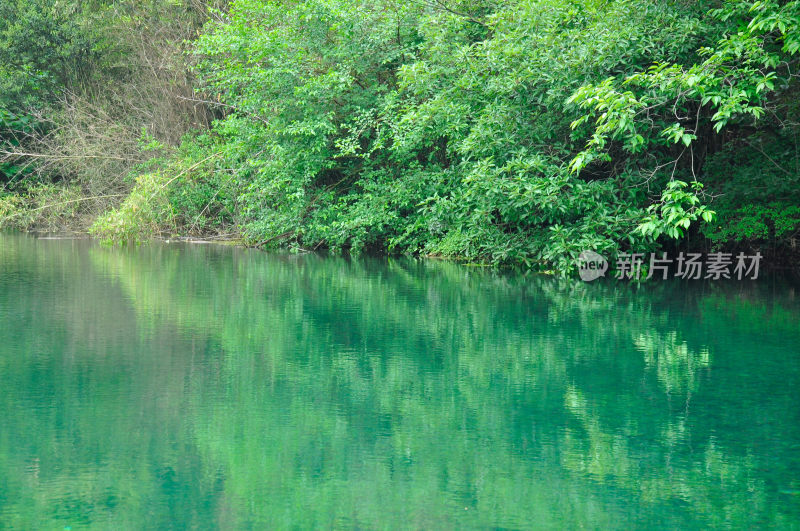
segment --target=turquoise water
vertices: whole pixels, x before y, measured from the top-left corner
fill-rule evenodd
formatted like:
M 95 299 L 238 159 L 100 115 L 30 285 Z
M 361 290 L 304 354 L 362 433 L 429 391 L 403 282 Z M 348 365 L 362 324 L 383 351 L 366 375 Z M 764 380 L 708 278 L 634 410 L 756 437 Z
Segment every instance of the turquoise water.
M 271 255 L 223 246 L 156 244 L 130 249 L 104 248 L 92 242 L 0 235 L 0 529 L 220 529 L 343 528 L 450 529 L 800 528 L 800 293 L 792 285 L 765 277 L 755 282 L 653 282 L 642 287 L 614 282 L 588 284 L 502 274 L 435 261 L 320 258 L 313 255 Z

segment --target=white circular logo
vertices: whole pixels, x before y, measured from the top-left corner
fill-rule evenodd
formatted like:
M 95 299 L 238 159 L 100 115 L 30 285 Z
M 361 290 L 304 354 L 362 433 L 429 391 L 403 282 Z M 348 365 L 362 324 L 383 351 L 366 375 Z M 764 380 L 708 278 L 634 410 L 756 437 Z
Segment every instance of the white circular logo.
M 601 277 L 603 277 L 608 269 L 608 262 L 603 256 L 593 251 L 582 251 L 578 257 L 578 270 L 580 278 L 585 281 L 589 282 Z

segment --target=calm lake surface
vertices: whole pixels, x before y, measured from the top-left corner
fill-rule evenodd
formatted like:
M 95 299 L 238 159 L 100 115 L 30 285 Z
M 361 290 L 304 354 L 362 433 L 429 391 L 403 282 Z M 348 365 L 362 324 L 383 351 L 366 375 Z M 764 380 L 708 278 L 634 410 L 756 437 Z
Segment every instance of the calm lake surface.
M 267 254 L 222 246 L 154 244 L 131 249 L 108 248 L 83 240 L 38 240 L 28 236 L 0 235 L 0 529 L 211 529 L 352 528 L 449 529 L 800 528 L 800 289 L 766 278 L 753 282 L 653 282 L 641 287 L 615 282 L 588 284 L 500 274 L 438 261 L 362 260 Z

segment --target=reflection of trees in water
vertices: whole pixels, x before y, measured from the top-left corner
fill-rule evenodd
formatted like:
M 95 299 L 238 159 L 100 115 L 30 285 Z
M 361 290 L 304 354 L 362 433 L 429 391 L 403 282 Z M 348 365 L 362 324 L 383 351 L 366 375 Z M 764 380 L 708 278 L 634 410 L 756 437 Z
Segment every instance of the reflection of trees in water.
M 110 412 L 126 409 L 130 399 L 154 419 L 115 417 L 103 428 L 86 418 L 85 436 L 107 454 L 106 475 L 112 479 L 132 465 L 113 460 L 136 455 L 136 486 L 114 495 L 118 505 L 108 513 L 136 516 L 144 500 L 178 500 L 194 496 L 208 500 L 207 507 L 181 509 L 183 520 L 207 518 L 222 525 L 284 524 L 303 513 L 307 525 L 358 524 L 369 527 L 399 516 L 412 527 L 450 524 L 519 527 L 534 521 L 543 525 L 612 526 L 664 518 L 679 525 L 732 521 L 781 523 L 791 516 L 764 475 L 765 460 L 788 456 L 787 448 L 767 457 L 757 443 L 780 418 L 780 407 L 792 405 L 792 394 L 761 412 L 772 425 L 729 432 L 730 415 L 742 415 L 738 429 L 749 420 L 746 400 L 792 382 L 756 381 L 743 394 L 725 393 L 716 373 L 718 359 L 748 367 L 738 321 L 715 322 L 717 303 L 731 298 L 724 289 L 655 283 L 641 288 L 613 283 L 592 285 L 488 273 L 441 262 L 320 259 L 313 256 L 268 256 L 236 249 L 155 246 L 129 251 L 95 247 L 41 254 L 29 240 L 19 240 L 15 261 L 36 274 L 31 278 L 86 276 L 85 288 L 98 290 L 85 300 L 105 328 L 128 328 L 115 352 L 101 352 L 89 340 L 73 354 L 94 386 L 106 385 L 119 400 L 108 402 L 101 393 L 74 398 L 76 419 L 86 401 Z M 56 440 L 63 433 L 50 418 L 37 419 L 42 439 Z M 169 449 L 177 445 L 193 457 L 165 471 L 160 455 L 185 455 Z M 62 325 L 65 338 L 87 329 L 72 321 Z M 796 308 L 773 305 L 770 312 L 797 317 Z M 117 435 L 140 431 L 143 422 L 151 440 Z M 786 458 L 775 479 L 798 464 Z M 786 427 L 783 434 L 796 442 L 798 433 Z M 16 361 L 18 372 L 31 371 L 24 361 Z M 798 332 L 777 327 L 795 341 Z M 129 379 L 119 378 L 120 362 Z M 756 292 L 753 305 L 765 300 Z
M 645 366 L 649 369 L 655 369 L 659 381 L 663 386 L 665 393 L 682 396 L 692 392 L 696 387 L 697 383 L 696 372 L 710 366 L 710 355 L 708 349 L 703 348 L 698 351 L 691 350 L 685 341 L 679 341 L 678 331 L 671 331 L 661 334 L 653 331 L 649 331 L 634 338 L 635 347 L 644 355 Z

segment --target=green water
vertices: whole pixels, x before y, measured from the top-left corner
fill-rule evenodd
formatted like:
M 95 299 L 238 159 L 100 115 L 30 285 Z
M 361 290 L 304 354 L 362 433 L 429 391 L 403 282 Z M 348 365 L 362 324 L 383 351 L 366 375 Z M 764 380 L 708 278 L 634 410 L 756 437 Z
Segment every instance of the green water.
M 756 282 L 655 282 L 642 287 L 617 283 L 589 284 L 499 274 L 437 261 L 361 260 L 266 254 L 221 246 L 158 244 L 131 249 L 108 249 L 91 242 L 0 235 L 0 529 L 216 529 L 348 528 L 449 529 L 800 528 L 800 293 L 787 284 L 766 278 Z

